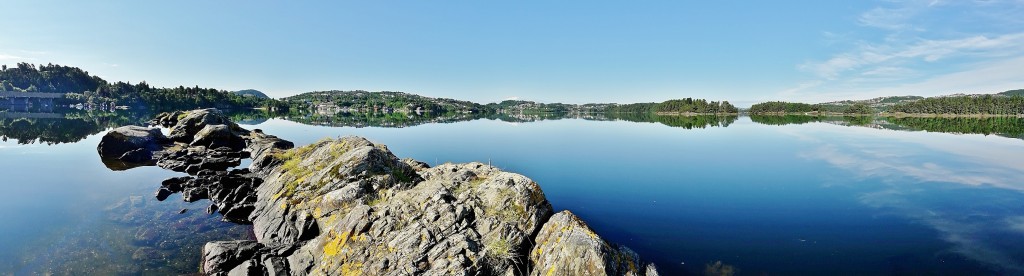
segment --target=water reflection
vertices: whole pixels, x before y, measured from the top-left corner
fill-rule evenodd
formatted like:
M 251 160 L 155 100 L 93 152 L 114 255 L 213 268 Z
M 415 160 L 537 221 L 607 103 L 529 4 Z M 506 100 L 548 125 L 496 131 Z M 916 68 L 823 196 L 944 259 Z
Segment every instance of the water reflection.
M 1024 185 L 1020 180 L 1024 172 L 1024 144 L 1016 140 L 969 135 L 937 135 L 920 132 L 904 132 L 882 131 L 858 128 L 813 128 L 801 130 L 800 137 L 814 143 L 818 145 L 814 150 L 803 152 L 799 155 L 806 159 L 823 161 L 837 168 L 850 172 L 862 182 L 876 182 L 885 184 L 879 188 L 864 191 L 858 196 L 862 203 L 885 212 L 905 217 L 934 229 L 942 240 L 950 244 L 949 251 L 990 266 L 1001 274 L 1024 274 L 1024 233 L 1020 214 L 1024 212 L 1024 205 L 1020 204 Z M 904 118 L 884 123 L 896 125 L 893 121 L 919 127 L 932 122 L 992 122 L 986 119 Z M 966 130 L 952 125 L 938 129 L 956 133 Z M 983 127 L 979 128 L 969 127 L 966 131 L 987 131 L 994 128 Z M 1009 118 L 1000 118 L 997 122 L 1014 122 Z M 888 129 L 890 125 L 880 124 Z M 901 124 L 902 128 L 911 129 Z
M 95 134 L 108 128 L 139 122 L 144 115 L 136 113 L 122 112 L 100 112 L 73 110 L 67 110 L 66 113 L 46 112 L 22 112 L 6 111 L 0 112 L 0 140 L 16 139 L 19 144 L 31 144 L 35 143 L 48 144 L 72 143 L 80 141 L 89 135 Z
M 594 121 L 613 121 L 617 120 L 633 122 L 640 122 L 659 123 L 669 126 L 690 129 L 712 127 L 726 127 L 737 120 L 737 116 L 696 115 L 692 116 L 665 115 L 634 113 L 594 113 L 558 112 L 502 113 L 479 114 L 469 113 L 452 113 L 439 115 L 430 113 L 415 114 L 397 113 L 356 113 L 340 112 L 335 114 L 312 113 L 304 114 L 288 114 L 279 117 L 287 120 L 309 125 L 331 126 L 336 127 L 371 127 L 400 128 L 426 124 L 463 122 L 484 119 L 515 123 L 535 122 L 549 120 L 578 119 Z
M 912 131 L 922 131 L 961 134 L 973 134 L 996 135 L 1013 138 L 1024 139 L 1024 118 L 1016 117 L 882 117 L 860 116 L 821 116 L 799 115 L 751 115 L 750 117 L 753 122 L 766 125 L 789 125 L 819 122 L 839 125 L 856 126 L 884 129 Z
M 917 273 L 986 274 L 977 263 L 988 265 L 992 274 L 1024 274 L 1024 195 L 1024 142 L 981 133 L 1021 138 L 1021 118 L 894 118 L 783 116 L 752 116 L 750 121 L 734 116 L 666 116 L 627 114 L 452 114 L 436 117 L 383 115 L 335 116 L 267 113 L 259 110 L 225 112 L 248 128 L 259 128 L 302 144 L 328 136 L 355 134 L 382 141 L 399 154 L 430 162 L 489 160 L 525 174 L 541 183 L 555 207 L 577 210 L 604 236 L 633 247 L 665 268 L 666 274 L 700 273 L 705 263 L 720 259 L 753 274 L 824 274 L 839 271 L 864 274 Z M 32 112 L 60 114 L 0 117 L 0 135 L 18 140 L 0 144 L 0 167 L 7 167 L 7 191 L 18 196 L 0 203 L 0 217 L 9 224 L 0 225 L 0 247 L 0 275 L 12 270 L 16 274 L 93 274 L 188 273 L 196 270 L 199 247 L 208 240 L 245 239 L 249 230 L 222 224 L 219 216 L 202 213 L 208 202 L 152 201 L 153 183 L 174 175 L 160 170 L 109 172 L 94 157 L 99 132 L 114 126 L 143 123 L 152 115 L 93 112 Z M 43 234 L 30 225 L 59 230 Z M 514 127 L 503 123 L 539 122 Z M 430 127 L 398 128 L 431 123 Z M 96 210 L 69 214 L 68 210 Z M 52 144 L 42 147 L 25 143 Z

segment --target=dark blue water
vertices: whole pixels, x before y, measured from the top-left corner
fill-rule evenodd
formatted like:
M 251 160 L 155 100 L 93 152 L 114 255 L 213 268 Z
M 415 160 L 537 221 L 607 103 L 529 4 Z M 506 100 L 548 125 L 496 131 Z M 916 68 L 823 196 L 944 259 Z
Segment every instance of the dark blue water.
M 449 124 L 428 124 L 405 128 L 360 128 L 309 126 L 275 118 L 250 126 L 303 145 L 327 137 L 358 135 L 388 146 L 396 155 L 432 163 L 482 161 L 537 180 L 556 209 L 572 209 L 609 241 L 624 244 L 657 263 L 666 275 L 702 273 L 707 264 L 720 261 L 744 274 L 971 274 L 1024 274 L 1024 140 L 991 135 L 904 131 L 823 123 L 764 125 L 743 117 L 728 126 L 689 129 L 670 127 L 663 124 L 614 121 L 555 120 L 526 123 L 479 120 Z M 81 250 L 66 245 L 104 233 L 134 232 L 128 241 L 107 240 L 78 243 L 113 251 L 103 264 L 135 274 L 137 268 L 187 272 L 198 265 L 153 261 L 133 252 L 154 247 L 164 259 L 188 255 L 188 250 L 209 240 L 245 237 L 245 227 L 220 224 L 215 217 L 199 213 L 206 203 L 183 204 L 177 197 L 164 202 L 150 202 L 159 180 L 175 174 L 150 167 L 114 173 L 104 168 L 95 153 L 98 134 L 79 142 L 53 146 L 0 143 L 0 170 L 7 197 L 0 205 L 0 272 L 59 270 L 76 262 L 58 258 L 60 250 Z M 189 244 L 155 245 L 137 240 L 139 229 L 178 222 L 186 218 L 213 226 Z M 137 209 L 164 217 L 133 224 L 110 218 L 122 209 L 108 208 L 134 195 L 143 195 L 147 202 Z M 165 215 L 183 208 L 195 209 L 182 217 Z M 54 252 L 44 256 L 30 255 L 39 250 Z

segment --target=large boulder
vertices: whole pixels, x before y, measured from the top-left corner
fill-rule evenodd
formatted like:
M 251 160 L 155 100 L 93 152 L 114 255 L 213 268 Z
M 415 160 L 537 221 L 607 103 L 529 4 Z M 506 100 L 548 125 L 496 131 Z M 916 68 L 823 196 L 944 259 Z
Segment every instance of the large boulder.
M 153 152 L 161 149 L 169 140 L 162 134 L 158 128 L 149 128 L 137 126 L 124 126 L 112 130 L 106 133 L 102 138 L 97 148 L 99 155 L 104 158 L 116 159 L 123 162 L 132 163 L 148 163 L 153 161 Z
M 191 143 L 190 146 L 203 146 L 209 148 L 216 148 L 227 147 L 234 151 L 239 151 L 245 148 L 246 144 L 245 140 L 229 126 L 224 124 L 218 124 L 216 125 L 206 125 L 199 131 L 195 134 Z
M 637 254 L 624 246 L 615 246 L 605 241 L 592 230 L 585 222 L 569 211 L 562 211 L 551 217 L 543 226 L 535 239 L 535 245 L 529 256 L 533 269 L 530 275 L 642 275 L 651 276 L 658 275 L 657 271 L 653 264 L 643 265 Z
M 225 274 L 236 267 L 251 259 L 263 246 L 255 241 L 247 240 L 240 240 L 238 241 L 220 241 L 207 243 L 203 248 L 202 257 L 201 272 L 208 275 Z
M 168 137 L 176 142 L 191 143 L 197 134 L 204 128 L 209 125 L 226 125 L 233 130 L 240 130 L 237 124 L 231 122 L 229 118 L 222 114 L 218 109 L 207 109 L 195 110 L 177 114 L 169 114 L 160 120 L 168 122 L 172 121 L 175 123 L 172 127 Z M 176 116 L 175 119 L 167 119 L 171 116 Z

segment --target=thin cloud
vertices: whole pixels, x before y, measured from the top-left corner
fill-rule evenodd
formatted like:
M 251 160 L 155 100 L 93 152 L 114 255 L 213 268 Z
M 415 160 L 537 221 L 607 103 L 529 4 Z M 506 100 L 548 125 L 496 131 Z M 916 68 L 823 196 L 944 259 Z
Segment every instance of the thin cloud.
M 907 1 L 883 1 L 882 5 L 862 12 L 853 23 L 867 28 L 873 36 L 869 40 L 851 37 L 858 32 L 849 32 L 840 39 L 834 32 L 823 31 L 822 40 L 830 46 L 841 42 L 848 45 L 846 49 L 817 60 L 808 60 L 795 67 L 820 81 L 811 87 L 812 80 L 804 80 L 787 89 L 780 89 L 775 95 L 794 100 L 829 101 L 847 99 L 864 99 L 884 96 L 911 95 L 931 96 L 964 92 L 987 93 L 1019 88 L 1024 81 L 1024 73 L 1011 67 L 1022 65 L 1017 59 L 1024 58 L 1024 32 L 1020 31 L 1024 24 L 1019 14 L 1024 11 L 1024 0 L 964 1 L 911 0 Z M 991 70 L 990 67 L 998 67 L 1006 72 Z
M 7 54 L 0 53 L 0 60 L 23 60 L 27 59 L 26 57 L 18 56 Z

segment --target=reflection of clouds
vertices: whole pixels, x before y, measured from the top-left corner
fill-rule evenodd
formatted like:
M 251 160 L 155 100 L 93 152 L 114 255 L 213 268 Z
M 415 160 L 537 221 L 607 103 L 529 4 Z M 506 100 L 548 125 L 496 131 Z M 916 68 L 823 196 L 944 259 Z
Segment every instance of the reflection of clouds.
M 976 261 L 997 267 L 1005 273 L 1018 274 L 1024 273 L 1024 263 L 1019 257 L 1021 250 L 1005 243 L 1002 239 L 1011 234 L 1017 239 L 1024 238 L 1024 216 L 1019 215 L 1019 203 L 1024 191 L 1024 145 L 1020 140 L 992 136 L 966 135 L 878 130 L 865 128 L 831 127 L 819 125 L 800 130 L 794 137 L 817 145 L 814 149 L 798 154 L 804 158 L 823 161 L 835 167 L 849 171 L 861 178 L 881 179 L 885 186 L 878 191 L 864 193 L 857 198 L 864 204 L 876 208 L 890 210 L 937 230 L 941 239 L 952 244 L 951 251 Z M 949 189 L 949 183 L 972 187 L 967 190 Z M 957 191 L 969 191 L 987 195 L 982 197 L 972 193 L 962 193 Z M 816 141 L 806 136 L 819 137 Z
M 860 197 L 861 202 L 871 207 L 889 209 L 935 229 L 941 235 L 941 239 L 953 245 L 951 251 L 980 262 L 998 267 L 1003 270 L 1015 274 L 1024 273 L 1024 265 L 1017 260 L 1008 249 L 999 244 L 999 240 L 989 238 L 1005 229 L 1003 225 L 1010 223 L 1010 230 L 1018 227 L 1019 231 L 1024 231 L 1024 217 L 1019 217 L 1003 220 L 996 216 L 979 216 L 968 209 L 956 209 L 936 210 L 909 200 L 914 195 L 894 189 L 890 189 L 884 191 L 868 193 Z
M 841 152 L 835 145 L 825 145 L 810 153 L 801 154 L 802 157 L 822 160 L 832 165 L 858 173 L 861 177 L 897 177 L 906 176 L 911 177 L 921 182 L 948 182 L 976 186 L 988 184 L 993 186 L 1010 189 L 1024 191 L 1024 184 L 1019 181 L 1020 177 L 1024 172 L 1014 171 L 1006 171 L 995 169 L 979 169 L 968 166 L 955 168 L 941 165 L 931 162 L 914 163 L 908 160 L 899 159 L 897 155 L 873 155 L 869 152 L 860 152 L 860 155 Z
M 1024 233 L 1024 216 L 1018 216 L 1016 217 L 1007 218 L 1006 220 L 1007 228 L 1012 231 Z

